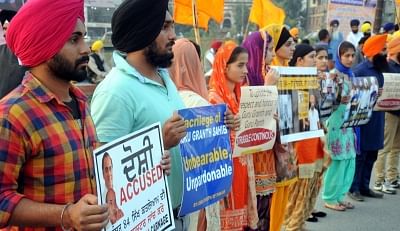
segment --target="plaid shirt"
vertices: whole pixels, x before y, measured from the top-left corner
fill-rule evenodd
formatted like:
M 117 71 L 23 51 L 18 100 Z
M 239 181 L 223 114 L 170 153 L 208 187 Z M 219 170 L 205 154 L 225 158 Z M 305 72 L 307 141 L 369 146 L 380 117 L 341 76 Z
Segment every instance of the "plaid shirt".
M 72 111 L 52 93 L 30 74 L 26 75 L 21 85 L 0 101 L 0 228 L 6 227 L 15 207 L 23 197 L 39 202 L 57 204 L 64 204 L 77 201 L 86 194 L 95 194 L 95 182 L 93 169 L 92 152 L 97 142 L 94 125 L 90 116 L 86 102 L 86 96 L 78 89 L 72 86 L 70 90 L 77 100 L 79 105 L 81 120 L 74 120 Z M 59 228 L 20 228 L 26 230 L 54 230 Z

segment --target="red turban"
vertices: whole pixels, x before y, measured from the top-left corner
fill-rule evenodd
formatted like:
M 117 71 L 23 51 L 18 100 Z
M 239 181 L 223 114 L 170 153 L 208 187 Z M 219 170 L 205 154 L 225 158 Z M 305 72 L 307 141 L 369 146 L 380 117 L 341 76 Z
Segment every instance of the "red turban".
M 12 51 L 21 61 L 24 66 L 29 67 L 34 67 L 50 59 L 59 52 L 70 37 L 77 23 L 77 19 L 81 19 L 84 23 L 84 14 L 83 12 L 84 0 L 29 0 L 18 12 L 11 22 L 8 29 L 6 38 L 7 44 Z
M 221 41 L 216 40 L 212 42 L 211 47 L 212 48 L 213 48 L 216 53 L 222 44 L 222 41 Z

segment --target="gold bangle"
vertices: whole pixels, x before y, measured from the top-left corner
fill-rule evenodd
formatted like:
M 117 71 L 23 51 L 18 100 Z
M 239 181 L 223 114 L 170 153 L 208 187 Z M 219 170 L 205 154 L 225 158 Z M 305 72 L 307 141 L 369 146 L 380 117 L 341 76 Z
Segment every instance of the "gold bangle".
M 73 228 L 66 229 L 63 224 L 63 218 L 64 214 L 68 208 L 70 206 L 74 204 L 70 202 L 68 203 L 64 206 L 62 211 L 61 214 L 61 220 L 60 224 L 63 231 L 71 231 L 72 229 Z

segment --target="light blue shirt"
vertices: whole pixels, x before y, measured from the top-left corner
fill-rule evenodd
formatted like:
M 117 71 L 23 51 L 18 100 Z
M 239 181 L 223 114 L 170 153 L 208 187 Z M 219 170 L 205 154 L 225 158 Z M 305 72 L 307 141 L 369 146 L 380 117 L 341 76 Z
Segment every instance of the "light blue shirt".
M 113 55 L 115 66 L 101 83 L 99 84 L 94 93 L 91 104 L 91 113 L 95 124 L 98 137 L 101 142 L 109 142 L 159 121 L 164 126 L 165 121 L 171 117 L 174 111 L 184 108 L 184 105 L 173 82 L 172 82 L 166 69 L 159 68 L 158 72 L 165 84 L 164 86 L 140 74 L 135 68 L 131 66 L 119 52 L 115 51 Z M 171 149 L 171 173 L 168 179 L 169 189 L 171 196 L 173 208 L 180 206 L 183 186 L 182 166 L 180 154 L 178 145 Z

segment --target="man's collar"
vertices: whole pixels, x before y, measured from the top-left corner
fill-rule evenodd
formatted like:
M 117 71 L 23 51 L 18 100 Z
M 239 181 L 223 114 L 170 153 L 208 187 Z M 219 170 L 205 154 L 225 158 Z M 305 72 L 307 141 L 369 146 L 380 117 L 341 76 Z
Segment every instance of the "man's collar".
M 48 102 L 54 99 L 59 103 L 61 104 L 62 102 L 56 95 L 47 88 L 36 78 L 30 72 L 26 72 L 26 76 L 24 78 L 22 82 L 22 85 L 29 91 L 40 101 L 38 102 L 44 103 Z M 88 99 L 87 98 L 84 93 L 72 84 L 70 84 L 70 91 L 77 99 L 78 100 L 85 101 Z
M 113 55 L 114 63 L 115 61 L 116 68 L 128 75 L 132 76 L 138 79 L 139 79 L 139 81 L 143 83 L 147 83 L 149 82 L 153 83 L 155 82 L 143 75 L 139 72 L 132 66 L 126 61 L 126 56 L 120 52 L 118 51 L 114 51 Z M 164 80 L 164 76 L 168 76 L 168 70 L 164 68 L 157 68 L 157 71 Z

